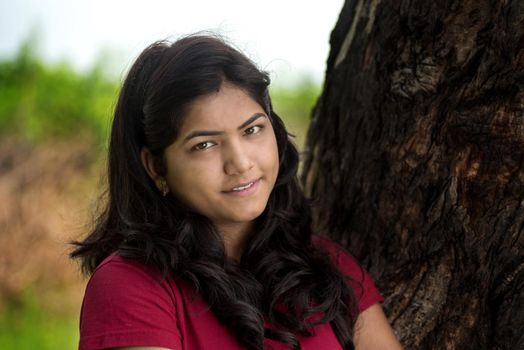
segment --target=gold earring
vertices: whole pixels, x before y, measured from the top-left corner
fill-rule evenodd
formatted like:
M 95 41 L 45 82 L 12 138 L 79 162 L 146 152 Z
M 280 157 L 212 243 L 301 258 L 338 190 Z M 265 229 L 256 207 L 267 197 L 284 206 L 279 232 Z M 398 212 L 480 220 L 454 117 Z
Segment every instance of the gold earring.
M 167 184 L 168 183 L 164 180 L 162 180 L 160 184 L 161 189 L 159 190 L 161 191 L 163 196 L 165 197 L 169 191 Z

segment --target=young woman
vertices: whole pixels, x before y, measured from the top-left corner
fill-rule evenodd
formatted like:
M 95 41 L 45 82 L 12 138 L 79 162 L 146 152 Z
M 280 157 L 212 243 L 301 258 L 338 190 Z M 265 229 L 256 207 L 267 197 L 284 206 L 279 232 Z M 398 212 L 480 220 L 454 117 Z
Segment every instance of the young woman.
M 296 175 L 299 158 L 281 120 L 273 110 L 268 92 L 269 78 L 244 55 L 218 38 L 194 34 L 174 42 L 158 42 L 145 49 L 133 65 L 122 87 L 113 120 L 109 151 L 107 204 L 88 237 L 78 244 L 71 256 L 81 259 L 83 270 L 91 276 L 86 289 L 80 319 L 80 349 L 284 349 L 401 349 L 379 303 L 382 299 L 369 276 L 348 253 L 331 241 L 312 233 L 310 207 L 299 186 Z

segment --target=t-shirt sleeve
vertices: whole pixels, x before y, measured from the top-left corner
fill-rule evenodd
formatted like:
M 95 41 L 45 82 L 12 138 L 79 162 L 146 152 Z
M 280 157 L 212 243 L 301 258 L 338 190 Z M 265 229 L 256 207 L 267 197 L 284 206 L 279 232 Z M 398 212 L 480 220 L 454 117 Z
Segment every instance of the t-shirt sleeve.
M 170 290 L 167 280 L 160 282 L 159 275 L 138 263 L 129 261 L 119 257 L 113 256 L 101 264 L 90 278 L 86 288 L 80 318 L 80 335 L 79 350 L 90 350 L 129 346 L 154 346 L 172 349 L 181 349 L 180 334 L 177 327 L 176 309 L 174 297 Z
M 358 311 L 359 313 L 365 310 L 369 307 L 384 300 L 377 288 L 370 274 L 360 265 L 356 259 L 341 246 L 334 242 L 324 237 L 314 236 L 314 242 L 325 249 L 330 255 L 333 261 L 342 273 L 348 277 L 348 285 L 352 288 L 357 301 Z
M 373 279 L 365 269 L 361 267 L 355 258 L 346 251 L 341 248 L 338 253 L 337 261 L 339 269 L 347 276 L 350 278 L 349 283 L 353 290 L 358 302 L 358 307 L 359 313 L 363 311 L 372 305 L 383 301 L 383 298 L 374 283 Z

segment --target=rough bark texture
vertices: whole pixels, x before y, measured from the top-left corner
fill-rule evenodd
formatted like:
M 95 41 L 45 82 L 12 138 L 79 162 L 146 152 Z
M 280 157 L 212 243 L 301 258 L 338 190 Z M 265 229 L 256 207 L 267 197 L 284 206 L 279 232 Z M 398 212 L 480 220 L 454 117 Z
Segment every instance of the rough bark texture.
M 307 192 L 318 200 L 317 221 L 334 238 L 347 246 L 375 278 L 386 299 L 384 307 L 405 349 L 524 349 L 524 1 L 453 0 L 445 1 L 347 0 L 332 34 L 324 90 L 314 110 L 308 137 L 302 179 Z

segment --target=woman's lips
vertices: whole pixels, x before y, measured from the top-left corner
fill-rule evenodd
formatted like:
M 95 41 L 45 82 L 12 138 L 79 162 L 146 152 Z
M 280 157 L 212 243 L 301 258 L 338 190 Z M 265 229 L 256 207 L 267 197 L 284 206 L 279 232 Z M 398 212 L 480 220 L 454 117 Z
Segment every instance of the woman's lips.
M 251 195 L 252 194 L 257 190 L 259 186 L 260 178 L 258 179 L 247 184 L 248 185 L 234 187 L 237 188 L 241 188 L 243 189 L 238 189 L 226 191 L 224 192 L 229 195 L 242 197 Z

